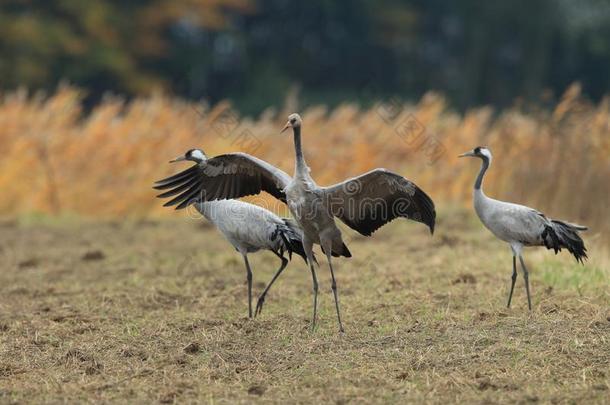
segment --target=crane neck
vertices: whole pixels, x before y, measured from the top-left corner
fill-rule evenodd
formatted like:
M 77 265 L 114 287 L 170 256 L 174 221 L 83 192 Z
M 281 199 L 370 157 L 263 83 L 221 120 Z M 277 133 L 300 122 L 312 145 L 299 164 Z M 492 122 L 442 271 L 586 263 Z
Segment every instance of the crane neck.
M 296 126 L 298 127 L 293 127 L 294 141 L 295 151 L 296 157 L 295 166 L 295 170 L 296 174 L 302 174 L 308 172 L 307 165 L 303 153 L 301 141 L 301 126 Z
M 481 190 L 482 188 L 482 184 L 483 178 L 490 165 L 489 157 L 484 156 L 480 158 L 482 159 L 482 163 L 480 171 L 477 177 L 474 185 L 474 189 L 477 190 Z

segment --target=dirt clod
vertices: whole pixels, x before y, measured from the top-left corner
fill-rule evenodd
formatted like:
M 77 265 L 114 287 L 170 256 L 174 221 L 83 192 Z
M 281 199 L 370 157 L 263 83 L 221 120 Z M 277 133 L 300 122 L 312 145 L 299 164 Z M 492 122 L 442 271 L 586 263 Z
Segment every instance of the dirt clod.
M 396 379 L 400 381 L 408 380 L 410 375 L 408 372 L 402 372 L 396 376 Z
M 86 261 L 95 261 L 104 260 L 106 256 L 105 255 L 101 250 L 92 250 L 94 251 L 89 251 L 84 254 L 81 258 L 81 260 Z
M 93 361 L 93 357 L 90 355 L 77 348 L 73 348 L 68 350 L 64 356 L 65 359 L 69 361 L 70 360 L 77 360 L 82 362 L 89 361 Z
M 497 390 L 498 386 L 492 382 L 489 378 L 484 377 L 480 379 L 479 379 L 477 387 L 480 391 L 489 390 L 489 389 L 493 390 Z
M 123 357 L 128 358 L 137 358 L 141 360 L 142 361 L 144 361 L 148 359 L 148 357 L 147 353 L 143 350 L 135 348 L 134 348 L 125 347 L 120 350 L 119 354 Z
M 24 269 L 36 267 L 39 263 L 39 260 L 35 258 L 31 258 L 20 262 L 19 261 L 18 266 L 20 269 Z
M 196 342 L 192 342 L 183 348 L 184 353 L 193 354 L 200 352 L 200 345 Z
M 179 395 L 177 392 L 169 392 L 164 394 L 159 398 L 159 402 L 163 404 L 170 404 L 175 403 Z
M 93 362 L 90 365 L 85 368 L 85 373 L 88 375 L 93 375 L 101 373 L 103 370 L 103 366 L 101 363 Z
M 474 275 L 470 274 L 460 274 L 455 280 L 454 278 L 453 285 L 461 283 L 466 284 L 476 284 L 476 279 Z
M 248 394 L 252 395 L 261 396 L 265 393 L 266 389 L 264 386 L 260 385 L 251 385 L 248 390 Z

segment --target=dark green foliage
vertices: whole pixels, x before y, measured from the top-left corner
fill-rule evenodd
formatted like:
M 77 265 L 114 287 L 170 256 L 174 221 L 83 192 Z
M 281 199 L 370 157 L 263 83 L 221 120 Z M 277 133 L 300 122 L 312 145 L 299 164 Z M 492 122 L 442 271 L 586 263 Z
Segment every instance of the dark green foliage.
M 369 103 L 376 98 L 398 95 L 402 98 L 414 98 L 431 89 L 444 91 L 459 109 L 478 104 L 507 105 L 519 97 L 537 101 L 550 101 L 574 81 L 582 81 L 585 93 L 598 100 L 608 89 L 610 62 L 610 2 L 587 0 L 578 3 L 556 0 L 513 1 L 369 0 L 340 1 L 236 0 L 150 0 L 128 1 L 106 0 L 6 0 L 0 6 L 0 88 L 9 89 L 22 85 L 35 89 L 53 89 L 63 78 L 87 89 L 93 102 L 108 90 L 131 95 L 146 93 L 158 87 L 185 97 L 215 101 L 230 97 L 244 112 L 255 113 L 270 105 L 282 105 L 289 89 L 300 88 L 304 103 L 351 101 Z

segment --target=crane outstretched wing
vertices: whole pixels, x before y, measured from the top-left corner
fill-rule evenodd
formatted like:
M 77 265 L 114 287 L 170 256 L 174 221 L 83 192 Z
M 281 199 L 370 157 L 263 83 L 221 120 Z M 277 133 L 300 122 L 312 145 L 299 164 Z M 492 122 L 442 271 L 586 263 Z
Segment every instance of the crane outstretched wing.
M 292 178 L 281 170 L 262 160 L 244 153 L 232 153 L 217 156 L 195 165 L 179 173 L 156 182 L 153 187 L 158 190 L 169 190 L 156 196 L 160 198 L 175 197 L 163 205 L 168 206 L 177 205 L 176 209 L 182 209 L 195 202 L 209 201 L 223 199 L 231 199 L 259 193 L 265 191 L 281 201 L 286 202 L 284 190 Z
M 430 197 L 412 182 L 401 176 L 384 169 L 376 169 L 332 186 L 323 188 L 324 196 L 332 214 L 340 219 L 347 225 L 363 235 L 368 236 L 387 223 L 397 218 L 402 217 L 426 224 L 433 234 L 436 215 L 434 204 Z

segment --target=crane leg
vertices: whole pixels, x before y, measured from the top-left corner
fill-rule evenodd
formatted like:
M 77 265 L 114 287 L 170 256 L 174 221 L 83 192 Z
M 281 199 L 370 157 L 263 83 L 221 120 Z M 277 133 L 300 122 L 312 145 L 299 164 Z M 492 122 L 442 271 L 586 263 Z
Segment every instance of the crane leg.
M 249 314 L 249 318 L 253 318 L 252 309 L 252 273 L 247 256 L 247 254 L 243 254 L 245 264 L 247 272 L 248 292 L 248 302 Z
M 313 291 L 314 296 L 313 299 L 313 309 L 312 326 L 311 328 L 312 332 L 314 331 L 316 326 L 317 310 L 318 287 L 318 283 L 314 266 L 313 262 L 314 261 L 310 262 L 310 268 L 312 277 Z
M 258 299 L 254 315 L 255 317 L 262 312 L 262 310 L 266 295 L 271 287 L 286 267 L 289 261 L 284 257 L 276 253 L 277 256 L 281 259 L 281 263 L 280 267 L 275 274 Z
M 341 319 L 337 286 L 332 263 L 332 241 L 329 243 L 324 243 L 324 250 L 326 253 L 328 263 L 331 275 L 331 286 L 334 296 L 335 303 L 339 328 L 339 332 L 344 332 L 344 330 Z
M 516 261 L 516 257 L 517 256 L 513 255 L 513 271 L 511 279 L 512 280 L 509 297 L 508 300 L 507 308 L 510 308 L 512 298 L 515 284 L 516 283 L 517 275 Z
M 532 309 L 530 293 L 529 282 L 529 275 L 523 259 L 521 255 L 519 257 L 521 265 L 523 270 L 528 302 L 528 307 L 531 312 L 531 308 Z
M 340 310 L 339 305 L 339 301 L 337 288 L 336 281 L 332 264 L 331 257 L 332 256 L 328 255 L 328 261 L 331 274 L 332 282 L 331 286 L 334 296 L 335 303 L 338 321 L 339 327 L 339 331 L 344 333 L 344 329 L 342 324 Z
M 307 261 L 310 267 L 312 277 L 313 293 L 313 314 L 311 328 L 312 332 L 314 331 L 316 326 L 317 310 L 318 287 L 318 283 L 316 274 L 314 266 L 315 261 L 313 253 L 313 243 L 306 237 L 304 237 L 302 243 L 307 257 Z

